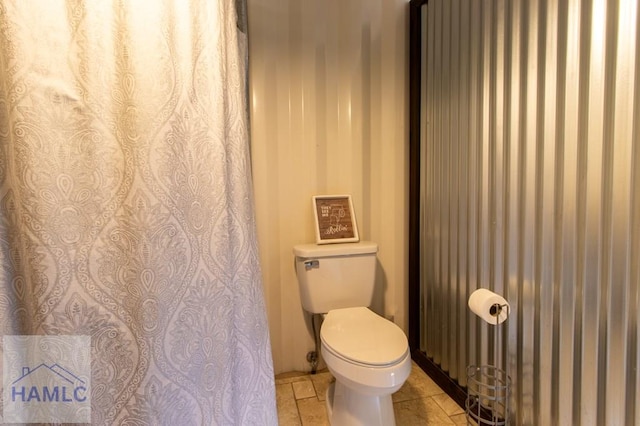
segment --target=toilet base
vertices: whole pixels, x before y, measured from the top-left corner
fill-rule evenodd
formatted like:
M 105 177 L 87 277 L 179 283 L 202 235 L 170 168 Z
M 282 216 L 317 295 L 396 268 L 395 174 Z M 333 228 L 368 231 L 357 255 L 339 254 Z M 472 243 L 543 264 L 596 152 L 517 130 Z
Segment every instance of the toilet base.
M 355 391 L 336 381 L 329 386 L 326 393 L 326 408 L 329 421 L 332 426 L 395 426 L 395 418 L 391 394 L 385 395 L 374 395 L 362 394 Z

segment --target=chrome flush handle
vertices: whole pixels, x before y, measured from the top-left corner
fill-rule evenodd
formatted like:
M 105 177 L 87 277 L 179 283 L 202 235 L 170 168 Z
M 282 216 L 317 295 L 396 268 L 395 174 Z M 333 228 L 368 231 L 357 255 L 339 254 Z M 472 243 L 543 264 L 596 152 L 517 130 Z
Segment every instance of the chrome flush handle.
M 315 269 L 319 268 L 319 260 L 310 260 L 304 262 L 305 268 L 305 270 Z

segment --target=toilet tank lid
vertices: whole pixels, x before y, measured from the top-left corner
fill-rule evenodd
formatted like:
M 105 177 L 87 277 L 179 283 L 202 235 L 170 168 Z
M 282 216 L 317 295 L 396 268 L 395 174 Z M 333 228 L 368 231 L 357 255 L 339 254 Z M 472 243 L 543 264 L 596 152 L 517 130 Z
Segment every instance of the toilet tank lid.
M 303 258 L 316 258 L 351 255 L 377 253 L 377 243 L 366 241 L 361 241 L 354 243 L 348 243 L 326 244 L 322 245 L 316 244 L 302 244 L 294 246 L 293 251 L 295 256 Z

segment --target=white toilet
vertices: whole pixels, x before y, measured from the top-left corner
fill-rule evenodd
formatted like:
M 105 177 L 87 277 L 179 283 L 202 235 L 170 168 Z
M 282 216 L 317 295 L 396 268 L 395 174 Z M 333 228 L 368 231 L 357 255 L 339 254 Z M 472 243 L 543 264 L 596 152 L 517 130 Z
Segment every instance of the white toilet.
M 325 314 L 321 329 L 321 354 L 336 382 L 329 387 L 326 400 L 328 417 L 333 426 L 365 425 L 370 426 L 384 426 L 395 425 L 391 394 L 398 390 L 409 376 L 411 369 L 411 359 L 407 339 L 404 333 L 397 325 L 369 310 L 373 295 L 376 264 L 377 244 L 372 242 L 319 245 L 311 244 L 294 246 L 296 270 L 303 310 L 313 314 Z

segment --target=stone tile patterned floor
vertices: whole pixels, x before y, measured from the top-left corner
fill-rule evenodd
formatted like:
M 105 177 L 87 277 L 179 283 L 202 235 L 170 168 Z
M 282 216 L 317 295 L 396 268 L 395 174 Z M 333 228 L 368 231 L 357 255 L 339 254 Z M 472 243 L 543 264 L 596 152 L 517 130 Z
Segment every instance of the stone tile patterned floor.
M 410 426 L 463 425 L 467 424 L 464 410 L 435 384 L 416 364 L 412 362 L 412 372 L 402 388 L 392 395 L 397 426 Z M 284 373 L 276 376 L 276 389 L 278 414 L 280 426 L 329 426 L 325 408 L 325 391 L 333 379 L 328 371 L 324 370 L 313 375 L 302 373 Z

